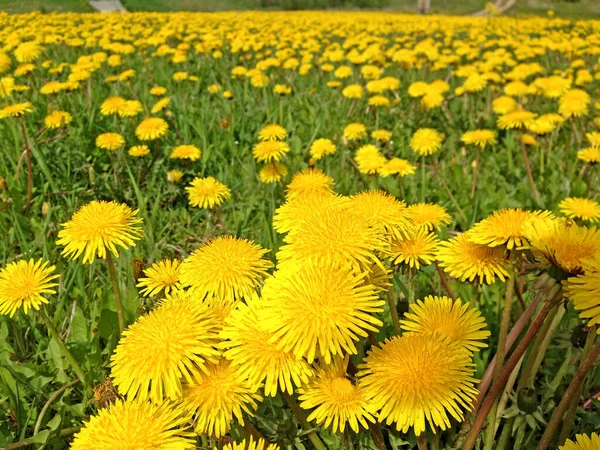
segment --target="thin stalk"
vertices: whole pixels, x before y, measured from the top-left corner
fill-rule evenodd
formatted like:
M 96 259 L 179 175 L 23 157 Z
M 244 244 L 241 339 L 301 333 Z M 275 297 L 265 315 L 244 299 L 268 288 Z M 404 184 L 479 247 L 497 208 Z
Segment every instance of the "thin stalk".
M 570 435 L 574 423 L 578 405 L 582 390 L 582 385 L 571 401 L 569 405 L 563 421 L 563 425 L 560 432 L 557 444 L 562 446 L 566 440 Z M 588 332 L 581 359 L 582 361 L 586 359 L 593 347 L 596 335 L 596 327 L 592 327 Z
M 345 450 L 354 450 L 354 448 L 351 437 L 349 428 L 347 426 L 342 434 L 342 438 L 344 447 Z
M 387 450 L 384 439 L 381 426 L 379 423 L 369 423 L 369 429 L 371 433 L 374 443 L 378 450 Z
M 48 409 L 55 400 L 65 391 L 79 382 L 81 382 L 79 378 L 74 380 L 63 386 L 58 390 L 51 395 L 46 402 L 43 407 L 39 415 L 34 428 L 33 435 L 37 435 L 41 426 L 44 417 Z
M 426 185 L 425 180 L 426 179 L 425 174 L 425 160 L 424 156 L 422 156 L 421 161 L 421 193 L 420 197 L 422 203 L 425 202 L 425 189 Z
M 521 135 L 519 139 L 525 166 L 527 173 L 531 190 L 532 196 L 535 202 L 535 203 L 539 205 L 539 198 L 531 168 L 524 141 L 522 135 Z
M 493 380 L 497 380 L 502 372 L 506 351 L 506 344 L 512 309 L 512 304 L 514 288 L 514 280 L 512 276 L 507 280 L 501 323 L 499 334 Z M 490 450 L 493 448 L 496 425 L 496 416 L 498 403 L 497 401 L 493 404 L 486 432 L 485 449 Z
M 409 305 L 414 303 L 415 301 L 415 297 L 414 278 L 415 276 L 414 271 L 412 267 L 409 267 L 409 296 L 408 300 L 409 304 Z
M 68 349 L 60 336 L 58 331 L 52 322 L 47 315 L 43 308 L 39 310 L 39 314 L 42 320 L 50 332 L 55 342 L 59 347 L 60 351 L 67 360 L 71 366 L 71 367 L 77 376 L 87 388 L 87 383 L 85 373 L 79 364 Z
M 64 437 L 69 436 L 80 431 L 81 427 L 77 426 L 75 427 L 65 428 L 61 430 L 52 434 L 49 439 L 52 439 L 58 437 Z M 20 448 L 27 447 L 31 445 L 35 445 L 35 443 L 26 439 L 9 445 L 1 450 L 14 450 Z
M 437 261 L 433 261 L 435 266 L 441 282 L 446 292 L 450 298 L 454 299 L 456 298 L 449 284 L 447 279 L 444 274 Z
M 472 183 L 470 197 L 472 199 L 474 198 L 477 185 L 478 174 L 479 170 L 480 158 L 480 151 L 478 147 L 476 158 L 474 162 Z
M 106 251 L 106 259 L 108 266 L 112 284 L 113 292 L 115 296 L 115 300 L 117 305 L 117 311 L 119 326 L 119 335 L 121 335 L 124 330 L 126 325 L 124 311 L 123 303 L 119 287 L 117 275 L 115 265 L 110 251 Z
M 395 335 L 398 336 L 401 334 L 401 330 L 399 320 L 396 302 L 391 287 L 387 292 L 387 298 L 393 325 Z
M 296 418 L 301 425 L 304 430 L 308 432 L 307 436 L 308 436 L 316 450 L 327 450 L 325 446 L 319 437 L 316 431 L 307 421 L 304 413 L 298 404 L 288 393 L 284 392 L 283 395 L 288 405 L 294 414 Z
M 427 445 L 427 441 L 424 433 L 423 433 L 418 436 L 417 435 L 417 440 L 418 450 L 427 450 L 428 446 Z
M 481 406 L 476 416 L 470 431 L 461 450 L 472 450 L 476 443 L 478 437 L 488 415 L 495 401 L 502 391 L 511 373 L 531 343 L 541 327 L 549 312 L 557 303 L 561 297 L 560 293 L 546 300 L 546 301 L 525 335 L 513 353 L 504 366 L 502 372 L 495 382 L 493 382 L 489 392 Z
M 31 200 L 32 196 L 32 187 L 33 183 L 32 178 L 31 150 L 29 144 L 26 130 L 25 128 L 24 119 L 19 120 L 24 140 L 26 156 L 27 168 L 27 183 L 28 195 L 27 200 L 28 200 L 27 204 L 29 204 Z
M 439 173 L 436 163 L 434 161 L 433 165 L 433 169 L 443 187 L 448 195 L 449 198 L 453 204 L 459 214 L 461 218 L 467 225 L 468 219 L 462 208 L 460 206 L 457 200 L 451 191 L 443 178 Z
M 586 376 L 594 364 L 600 353 L 600 341 L 594 345 L 594 346 L 586 358 L 582 360 L 577 373 L 568 387 L 559 404 L 555 409 L 551 418 L 536 449 L 537 450 L 546 450 L 551 445 L 553 437 L 565 414 L 572 400 L 582 385 Z

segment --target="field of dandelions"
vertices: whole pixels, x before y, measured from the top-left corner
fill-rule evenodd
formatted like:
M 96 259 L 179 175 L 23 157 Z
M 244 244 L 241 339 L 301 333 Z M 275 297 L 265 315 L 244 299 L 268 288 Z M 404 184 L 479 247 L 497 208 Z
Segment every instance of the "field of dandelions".
M 600 349 L 597 324 L 600 320 L 600 168 L 600 22 L 539 18 L 406 16 L 387 13 L 206 13 L 0 15 L 0 448 L 276 450 L 600 449 L 600 372 L 595 365 Z

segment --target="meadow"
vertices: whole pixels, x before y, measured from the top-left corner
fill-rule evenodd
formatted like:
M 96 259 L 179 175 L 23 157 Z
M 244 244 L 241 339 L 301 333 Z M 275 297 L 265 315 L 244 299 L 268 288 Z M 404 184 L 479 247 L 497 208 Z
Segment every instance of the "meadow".
M 484 18 L 403 15 L 384 12 L 269 12 L 89 14 L 85 13 L 0 15 L 0 419 L 0 448 L 302 450 L 353 449 L 600 449 L 600 375 L 595 364 L 600 352 L 597 325 L 600 320 L 600 171 L 600 21 L 563 19 L 554 15 L 519 19 L 497 16 L 492 7 Z

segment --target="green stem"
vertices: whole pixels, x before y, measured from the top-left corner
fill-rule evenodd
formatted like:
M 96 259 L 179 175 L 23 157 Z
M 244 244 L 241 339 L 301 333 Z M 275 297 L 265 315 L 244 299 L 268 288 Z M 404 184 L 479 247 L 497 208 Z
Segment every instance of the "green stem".
M 55 400 L 65 391 L 69 388 L 80 382 L 80 379 L 78 378 L 65 385 L 51 395 L 47 401 L 44 405 L 41 411 L 38 416 L 34 429 L 33 434 L 34 436 L 38 434 L 40 428 L 44 417 L 48 409 Z
M 426 450 L 428 449 L 426 437 L 425 439 L 425 433 L 421 433 L 418 437 L 417 435 L 417 440 L 418 450 Z
M 106 258 L 112 283 L 113 292 L 117 306 L 117 311 L 119 326 L 119 335 L 121 335 L 124 330 L 126 325 L 124 311 L 123 303 L 119 287 L 117 275 L 115 265 L 110 251 L 106 251 Z
M 288 405 L 293 412 L 296 418 L 301 425 L 304 430 L 308 432 L 307 436 L 308 436 L 316 450 L 327 450 L 325 446 L 319 437 L 315 429 L 306 421 L 306 417 L 304 413 L 298 404 L 289 394 L 284 392 L 283 395 Z
M 345 450 L 354 450 L 354 448 L 351 437 L 349 428 L 347 426 L 342 434 L 342 438 Z
M 396 302 L 391 287 L 387 292 L 387 298 L 393 325 L 395 335 L 398 336 L 401 334 L 401 330 L 399 320 Z
M 75 359 L 62 340 L 58 331 L 43 309 L 40 309 L 39 314 L 42 320 L 50 332 L 51 335 L 63 355 L 67 360 L 75 373 L 85 386 L 87 387 L 87 383 L 86 379 L 85 374 L 81 367 Z
M 421 195 L 420 195 L 422 204 L 424 201 L 425 203 L 425 189 L 426 185 L 425 180 L 425 160 L 424 155 L 421 159 Z

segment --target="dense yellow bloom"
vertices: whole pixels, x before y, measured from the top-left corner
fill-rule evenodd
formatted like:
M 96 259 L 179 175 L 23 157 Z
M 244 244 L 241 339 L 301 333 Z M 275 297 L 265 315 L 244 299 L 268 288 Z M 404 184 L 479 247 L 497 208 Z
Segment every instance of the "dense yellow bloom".
M 493 145 L 497 143 L 496 133 L 491 130 L 482 129 L 464 133 L 461 138 L 461 141 L 465 143 L 477 146 L 483 149 L 488 145 Z
M 151 114 L 155 114 L 161 111 L 167 106 L 169 105 L 171 101 L 171 97 L 164 97 L 156 102 L 151 109 Z
M 83 263 L 92 263 L 96 256 L 105 259 L 107 248 L 115 257 L 119 257 L 117 246 L 126 249 L 131 246 L 135 246 L 135 241 L 140 239 L 143 233 L 139 226 L 142 222 L 141 218 L 136 217 L 138 210 L 133 210 L 126 205 L 115 202 L 98 201 L 94 200 L 80 208 L 72 217 L 70 221 L 63 223 L 58 235 L 57 245 L 64 246 L 62 254 L 71 259 L 75 259 L 83 254 Z
M 16 59 L 19 63 L 28 63 L 34 61 L 39 58 L 42 53 L 44 49 L 37 42 L 31 41 L 20 43 L 14 51 L 14 55 Z
M 155 263 L 149 268 L 144 270 L 144 276 L 138 280 L 137 287 L 142 288 L 139 294 L 146 296 L 153 296 L 163 292 L 167 294 L 179 288 L 179 283 L 180 261 L 176 259 L 166 259 Z
M 280 141 L 271 140 L 269 141 L 263 141 L 256 144 L 253 149 L 253 156 L 257 162 L 261 162 L 280 161 L 285 154 L 289 152 L 290 148 L 288 144 Z
M 199 159 L 201 155 L 201 150 L 193 145 L 179 145 L 174 148 L 171 152 L 169 156 L 170 159 L 187 159 L 191 161 L 195 161 Z
M 508 114 L 516 110 L 518 106 L 516 101 L 511 97 L 506 96 L 502 96 L 497 98 L 492 102 L 492 106 L 495 113 L 501 115 Z
M 374 174 L 379 172 L 387 162 L 386 158 L 384 157 L 376 146 L 372 144 L 366 144 L 359 148 L 355 153 L 354 158 L 358 166 L 359 172 L 366 174 Z
M 419 300 L 410 306 L 410 312 L 405 314 L 405 319 L 400 322 L 402 328 L 410 334 L 440 334 L 448 337 L 451 341 L 459 343 L 469 350 L 475 351 L 482 347 L 488 347 L 484 341 L 491 335 L 489 331 L 485 330 L 486 324 L 484 318 L 478 310 L 467 302 L 462 302 L 460 298 L 452 299 L 447 297 L 427 296 L 423 301 Z
M 256 295 L 244 303 L 240 302 L 225 320 L 225 324 L 220 335 L 223 340 L 222 346 L 225 350 L 223 356 L 231 361 L 231 364 L 238 367 L 241 374 L 250 381 L 253 386 L 260 386 L 264 381 L 264 392 L 266 396 L 275 396 L 279 390 L 293 394 L 294 386 L 298 387 L 307 383 L 313 371 L 304 358 L 295 356 L 292 352 L 279 349 L 276 341 L 272 340 L 273 334 L 267 330 L 261 316 L 267 304 Z
M 133 117 L 137 115 L 143 111 L 143 105 L 139 101 L 135 100 L 127 100 L 123 106 L 118 110 L 118 115 L 122 117 Z
M 591 164 L 595 164 L 600 162 L 600 147 L 591 147 L 578 151 L 577 155 L 578 159 L 580 159 L 586 162 Z
M 593 433 L 589 435 L 580 434 L 576 435 L 576 442 L 571 441 L 573 440 L 568 439 L 563 446 L 559 447 L 559 450 L 596 450 L 600 448 L 600 437 L 597 433 Z
M 451 216 L 447 213 L 446 209 L 440 205 L 429 203 L 416 203 L 418 204 L 409 205 L 407 209 L 407 214 L 415 226 L 423 228 L 427 230 L 439 229 L 443 225 L 449 224 L 452 220 Z
M 594 223 L 600 222 L 600 204 L 591 199 L 583 198 L 574 198 L 573 197 L 562 200 L 558 206 L 562 213 L 569 218 L 576 218 L 587 222 Z
M 421 128 L 414 133 L 411 139 L 410 144 L 411 149 L 416 153 L 422 156 L 430 155 L 437 152 L 441 148 L 445 135 L 431 128 Z
M 348 355 L 344 358 L 334 358 L 332 364 L 317 366 L 316 376 L 311 379 L 310 383 L 299 390 L 301 394 L 299 398 L 301 407 L 305 409 L 314 409 L 307 418 L 309 422 L 314 420 L 318 424 L 332 429 L 334 433 L 343 432 L 348 425 L 354 432 L 359 432 L 360 424 L 364 428 L 368 428 L 368 422 L 375 422 L 374 414 L 375 412 L 365 391 L 359 383 L 353 384 L 346 375 L 346 370 L 348 363 Z
M 96 139 L 96 145 L 97 147 L 111 151 L 114 151 L 122 147 L 125 143 L 125 139 L 119 133 L 104 133 L 99 135 Z
M 373 228 L 378 229 L 382 228 L 387 232 L 397 236 L 408 229 L 411 223 L 408 217 L 407 208 L 405 202 L 398 200 L 392 195 L 380 190 L 372 190 L 358 193 L 350 197 L 348 206 L 352 212 L 365 218 Z
M 129 401 L 117 400 L 113 405 L 103 409 L 86 421 L 80 431 L 76 433 L 70 448 L 74 450 L 88 450 L 92 448 L 98 450 L 154 449 L 159 450 L 191 450 L 195 448 L 195 440 L 192 433 L 184 431 L 187 421 L 180 411 L 167 403 L 156 405 L 140 400 Z
M 183 286 L 189 286 L 202 297 L 215 298 L 231 301 L 251 297 L 267 275 L 267 270 L 272 267 L 272 263 L 263 257 L 268 251 L 251 241 L 231 236 L 222 236 L 214 239 L 203 245 L 183 261 L 180 271 L 180 280 Z
M 0 80 L 0 98 L 3 98 L 10 97 L 14 89 L 15 85 L 14 78 L 10 76 L 6 76 L 8 77 L 2 77 Z
M 469 410 L 471 403 L 478 393 L 473 384 L 477 381 L 473 377 L 474 371 L 470 353 L 460 344 L 440 335 L 428 334 L 395 337 L 372 349 L 360 367 L 359 377 L 366 394 L 372 398 L 371 404 L 379 411 L 378 420 L 389 425 L 395 423 L 396 429 L 405 433 L 412 427 L 416 435 L 422 434 L 426 428 L 426 422 L 434 430 L 438 428 L 445 430 L 451 426 L 448 414 L 458 420 L 462 420 L 464 416 L 463 410 Z
M 566 117 L 578 117 L 587 113 L 591 99 L 589 95 L 586 91 L 579 89 L 571 89 L 562 95 L 559 100 L 559 113 Z
M 130 399 L 137 398 L 144 400 L 149 399 L 154 403 L 159 403 L 165 399 L 177 400 L 181 397 L 184 383 L 200 382 L 208 372 L 207 366 L 208 362 L 216 362 L 219 354 L 218 345 L 218 323 L 210 309 L 197 298 L 184 291 L 175 291 L 159 304 L 159 306 L 148 314 L 141 317 L 124 332 L 111 358 L 111 375 L 120 394 Z
M 266 442 L 261 438 L 257 441 L 253 440 L 252 435 L 247 443 L 245 439 L 238 443 L 234 442 L 225 444 L 222 448 L 222 450 L 280 450 L 279 445 L 275 444 L 270 444 Z M 218 447 L 216 447 L 212 450 L 218 450 Z
M 261 182 L 266 183 L 272 183 L 280 181 L 288 172 L 287 166 L 275 161 L 267 164 L 260 170 L 259 175 Z
M 438 246 L 438 240 L 435 234 L 422 227 L 415 227 L 407 230 L 400 234 L 398 234 L 392 238 L 390 251 L 391 257 L 394 264 L 405 264 L 412 268 L 420 269 L 421 264 L 430 265 L 435 259 Z
M 156 96 L 160 96 L 164 95 L 167 91 L 167 89 L 161 86 L 155 85 L 149 91 L 151 95 Z
M 212 177 L 199 178 L 197 176 L 190 184 L 190 185 L 185 188 L 188 194 L 190 205 L 202 208 L 212 208 L 216 206 L 220 206 L 224 201 L 231 198 L 231 191 L 227 186 Z
M 352 123 L 345 127 L 343 131 L 343 135 L 346 139 L 351 140 L 359 140 L 365 136 L 367 132 L 366 127 L 361 123 Z
M 392 132 L 389 131 L 384 129 L 379 129 L 372 132 L 371 133 L 371 137 L 376 140 L 382 143 L 386 143 L 390 141 L 392 136 Z
M 136 128 L 135 133 L 138 138 L 143 141 L 151 140 L 155 140 L 166 135 L 168 130 L 168 124 L 164 119 L 156 117 L 149 117 L 142 121 Z
M 124 107 L 127 101 L 123 97 L 114 96 L 109 98 L 105 99 L 100 108 L 101 115 L 113 115 L 118 114 L 120 110 Z
M 193 382 L 186 385 L 182 399 L 182 407 L 188 416 L 192 417 L 195 424 L 194 428 L 197 434 L 207 434 L 218 438 L 224 435 L 229 431 L 230 423 L 234 418 L 243 426 L 244 422 L 243 412 L 249 415 L 258 407 L 257 403 L 263 399 L 256 391 L 257 387 L 252 386 L 240 373 L 238 369 L 228 361 L 221 359 L 217 363 L 207 365 L 206 372 L 201 381 Z
M 323 264 L 307 262 L 301 265 L 286 265 L 285 269 L 279 270 L 265 282 L 262 293 L 266 301 L 265 307 L 261 314 L 262 326 L 272 334 L 272 339 L 277 341 L 277 348 L 292 353 L 298 358 L 305 357 L 310 364 L 317 358 L 322 358 L 328 364 L 335 355 L 341 356 L 345 353 L 357 354 L 356 342 L 361 337 L 366 337 L 368 331 L 377 331 L 377 327 L 382 326 L 382 322 L 370 314 L 384 311 L 381 307 L 385 302 L 378 298 L 374 286 L 364 284 L 365 273 L 356 273 L 350 268 L 334 264 Z
M 342 92 L 342 95 L 347 98 L 352 99 L 357 99 L 362 97 L 363 95 L 363 89 L 361 85 L 356 84 L 352 84 L 344 88 Z
M 183 177 L 183 173 L 179 170 L 175 169 L 170 171 L 167 174 L 167 178 L 170 183 L 178 183 L 181 179 Z
M 503 247 L 491 247 L 473 242 L 470 238 L 469 233 L 464 233 L 447 241 L 441 242 L 437 257 L 440 265 L 448 274 L 463 281 L 491 284 L 495 282 L 497 277 L 503 282 L 509 277 L 508 266 L 508 261 Z
M 279 141 L 284 140 L 287 136 L 287 131 L 281 126 L 277 124 L 269 124 L 262 128 L 259 133 L 258 137 L 260 141 Z
M 150 151 L 147 145 L 137 145 L 132 147 L 128 150 L 128 154 L 134 157 L 141 157 L 145 156 L 150 153 Z
M 38 261 L 31 259 L 27 261 L 23 260 L 7 264 L 5 268 L 0 269 L 0 314 L 13 316 L 18 309 L 22 307 L 25 314 L 32 308 L 36 310 L 40 309 L 41 304 L 48 302 L 44 296 L 46 294 L 56 294 L 53 288 L 59 284 L 52 282 L 60 276 L 54 274 L 55 266 L 49 266 L 49 263 L 39 259 Z
M 390 160 L 386 161 L 386 163 L 380 168 L 378 173 L 383 177 L 386 177 L 392 175 L 398 175 L 402 177 L 414 174 L 416 170 L 416 167 L 408 161 L 404 159 L 398 158 L 393 158 Z
M 585 261 L 585 273 L 567 279 L 563 283 L 566 296 L 573 301 L 574 308 L 579 311 L 581 319 L 589 319 L 588 328 L 600 323 L 600 262 L 600 255 Z M 600 333 L 599 327 L 598 333 Z
M 64 126 L 72 122 L 72 116 L 70 113 L 63 111 L 54 111 L 45 117 L 44 122 L 45 126 L 50 129 L 55 129 Z
M 287 187 L 286 194 L 286 199 L 291 200 L 298 197 L 313 193 L 322 193 L 333 192 L 332 187 L 334 183 L 334 179 L 324 173 L 320 170 L 315 168 L 307 168 L 294 175 L 291 182 Z
M 24 115 L 27 113 L 32 111 L 32 104 L 29 102 L 25 102 L 21 103 L 16 103 L 5 107 L 0 110 L 0 119 L 11 117 L 19 117 Z
M 334 143 L 329 139 L 321 138 L 315 140 L 311 145 L 310 150 L 310 154 L 312 158 L 316 161 L 322 158 L 327 155 L 334 154 L 336 151 L 336 147 Z
M 503 115 L 498 118 L 497 124 L 500 129 L 518 129 L 526 127 L 530 123 L 536 118 L 537 114 L 528 111 L 517 109 L 509 113 Z

